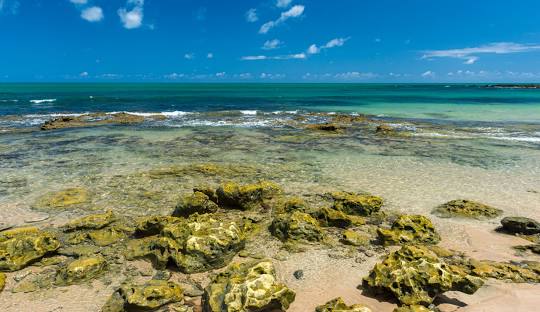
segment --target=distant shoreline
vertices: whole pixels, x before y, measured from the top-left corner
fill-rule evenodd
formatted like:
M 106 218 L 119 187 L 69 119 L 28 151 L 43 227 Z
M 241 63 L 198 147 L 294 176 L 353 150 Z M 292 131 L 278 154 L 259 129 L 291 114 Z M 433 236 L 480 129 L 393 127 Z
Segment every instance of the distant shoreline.
M 507 89 L 540 89 L 540 84 L 496 84 L 494 85 L 487 85 L 486 88 L 490 88 Z

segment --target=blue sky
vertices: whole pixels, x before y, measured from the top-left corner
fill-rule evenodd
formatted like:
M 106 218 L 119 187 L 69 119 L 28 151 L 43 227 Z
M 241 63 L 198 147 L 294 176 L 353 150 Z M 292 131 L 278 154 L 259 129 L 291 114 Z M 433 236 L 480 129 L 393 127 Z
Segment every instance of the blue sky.
M 332 0 L 120 0 L 0 0 L 0 81 L 139 81 L 222 82 L 236 81 L 257 82 L 534 82 L 540 81 L 540 0 L 505 1 L 501 0 Z

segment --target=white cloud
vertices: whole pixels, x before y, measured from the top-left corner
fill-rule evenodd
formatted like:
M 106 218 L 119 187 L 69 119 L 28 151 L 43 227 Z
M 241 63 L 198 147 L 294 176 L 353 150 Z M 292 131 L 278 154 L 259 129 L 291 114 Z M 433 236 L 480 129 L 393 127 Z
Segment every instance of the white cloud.
M 296 5 L 292 7 L 287 11 L 283 12 L 282 12 L 280 16 L 277 20 L 273 21 L 270 21 L 264 24 L 260 27 L 259 33 L 264 34 L 268 33 L 271 29 L 283 23 L 287 20 L 291 18 L 295 18 L 299 17 L 303 14 L 305 7 L 302 5 Z
M 226 76 L 226 72 L 219 72 L 215 74 L 216 77 L 221 78 Z
M 474 64 L 479 59 L 478 54 L 506 54 L 530 52 L 540 50 L 540 45 L 534 44 L 522 44 L 510 42 L 498 42 L 484 45 L 477 47 L 442 50 L 433 50 L 425 51 L 422 57 L 423 59 L 444 58 L 455 58 L 464 60 L 464 64 Z
M 262 48 L 262 49 L 266 50 L 270 50 L 279 48 L 283 43 L 278 39 L 275 39 L 271 40 L 267 40 L 264 44 Z
M 285 8 L 289 6 L 291 4 L 292 0 L 277 0 L 276 2 L 276 6 L 279 8 Z
M 376 77 L 376 75 L 372 73 L 368 72 L 364 73 L 365 72 L 352 71 L 350 72 L 338 73 L 333 76 L 337 79 L 348 80 L 363 79 L 367 79 Z
M 87 4 L 88 1 L 86 0 L 70 0 L 71 3 L 81 5 Z
M 81 13 L 81 18 L 90 22 L 97 22 L 101 21 L 104 17 L 102 9 L 99 7 L 96 6 L 84 9 Z
M 427 71 L 421 74 L 422 77 L 427 78 L 431 78 L 435 77 L 436 74 L 434 74 L 436 73 L 430 70 Z
M 184 56 L 185 59 L 190 60 L 194 59 L 195 57 L 194 53 L 186 53 Z
M 89 75 L 89 73 L 85 71 L 83 73 L 82 71 L 79 75 L 79 76 L 85 78 L 83 77 L 88 77 Z
M 142 24 L 144 16 L 144 0 L 129 0 L 125 3 L 127 8 L 120 8 L 117 12 L 125 29 L 132 29 L 139 28 Z
M 249 9 L 245 14 L 246 21 L 250 22 L 251 23 L 258 21 L 259 18 L 258 17 L 256 9 L 252 8 L 253 9 Z
M 280 74 L 264 73 L 264 72 L 259 75 L 260 80 L 261 79 L 271 79 L 269 80 L 277 79 L 281 79 L 285 78 L 285 76 L 284 74 Z
M 212 53 L 208 53 L 207 56 L 208 59 L 212 59 L 214 56 L 214 54 Z
M 317 45 L 313 44 L 307 49 L 307 53 L 310 54 L 317 54 L 321 52 L 322 50 L 336 47 L 340 47 L 344 45 L 347 40 L 349 40 L 349 38 L 335 38 L 326 43 L 324 46 L 318 47 Z
M 248 61 L 263 60 L 283 60 L 300 59 L 304 59 L 307 57 L 305 53 L 300 53 L 296 54 L 290 54 L 286 55 L 270 56 L 261 55 L 251 56 L 245 56 L 240 59 L 242 60 Z
M 185 77 L 185 74 L 181 73 L 170 73 L 172 74 L 168 74 L 164 76 L 164 78 L 172 80 L 183 78 Z
M 20 2 L 17 0 L 0 0 L 0 13 L 15 15 L 18 13 L 19 5 L 20 7 Z

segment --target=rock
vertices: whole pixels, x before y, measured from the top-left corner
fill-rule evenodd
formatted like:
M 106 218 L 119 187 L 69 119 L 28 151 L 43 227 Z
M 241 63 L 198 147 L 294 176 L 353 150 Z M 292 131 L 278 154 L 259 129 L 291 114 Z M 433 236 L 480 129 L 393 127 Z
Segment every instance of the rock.
M 440 241 L 440 236 L 436 231 L 431 221 L 427 218 L 421 215 L 401 215 L 392 225 L 391 229 L 378 228 L 377 232 L 381 240 L 385 245 L 389 245 L 409 243 L 436 244 Z
M 239 264 L 233 264 L 225 271 L 214 277 L 210 284 L 206 287 L 203 299 L 204 312 L 221 312 L 232 311 L 241 312 L 264 311 L 286 311 L 295 298 L 295 293 L 284 285 L 279 283 L 276 278 L 274 266 L 270 260 L 264 260 L 260 261 Z
M 235 222 L 223 222 L 216 220 L 211 214 L 200 215 L 196 214 L 185 220 L 176 218 L 170 219 L 170 223 L 159 223 L 163 228 L 158 235 L 129 242 L 126 255 L 128 259 L 144 257 L 150 257 L 158 267 L 164 267 L 170 259 L 181 271 L 185 273 L 201 272 L 222 267 L 228 264 L 237 252 L 244 248 L 245 236 L 243 232 Z
M 432 213 L 440 217 L 447 218 L 453 217 L 457 217 L 479 219 L 489 219 L 494 218 L 500 216 L 503 212 L 502 210 L 480 203 L 474 201 L 459 199 L 457 200 L 453 200 L 441 205 L 434 209 Z
M 518 283 L 540 283 L 540 265 L 538 262 L 510 263 L 504 263 L 492 261 L 468 259 L 466 263 L 459 267 L 469 274 L 484 278 L 494 278 L 494 279 L 510 281 Z
M 302 279 L 304 275 L 304 274 L 303 270 L 295 270 L 297 271 L 293 272 L 293 276 L 298 280 Z
M 56 275 L 56 269 L 50 268 L 38 273 L 32 273 L 27 276 L 21 281 L 14 286 L 11 290 L 14 293 L 29 293 L 34 292 L 39 290 L 48 289 L 52 287 L 55 281 Z
M 185 220 L 181 218 L 168 216 L 149 216 L 143 217 L 138 219 L 136 224 L 135 235 L 139 237 L 143 237 L 155 235 L 160 234 L 164 227 L 171 224 L 178 223 L 183 223 Z
M 43 231 L 31 227 L 29 228 L 24 228 L 8 230 L 0 233 L 0 271 L 15 271 L 19 270 L 49 254 L 57 250 L 61 246 L 56 237 L 51 233 Z
M 533 245 L 528 245 L 514 246 L 515 249 L 521 251 L 530 251 L 537 254 L 540 254 L 540 244 L 531 244 Z
M 205 193 L 196 191 L 192 194 L 183 198 L 182 202 L 176 207 L 173 213 L 173 216 L 180 217 L 186 217 L 192 214 L 197 213 L 201 214 L 210 213 L 215 213 L 218 209 L 218 205 L 209 198 Z
M 248 210 L 264 208 L 265 200 L 267 200 L 282 192 L 281 187 L 273 182 L 263 181 L 254 184 L 240 185 L 233 182 L 229 182 L 222 185 L 215 191 L 218 198 L 218 203 L 220 207 L 233 209 Z
M 540 233 L 540 223 L 535 220 L 529 218 L 521 217 L 506 217 L 501 220 L 502 227 L 504 231 L 509 233 L 516 234 L 520 234 L 531 235 L 535 234 Z
M 0 293 L 3 290 L 5 286 L 6 276 L 5 274 L 0 272 Z
M 80 218 L 72 221 L 64 225 L 64 231 L 68 232 L 78 230 L 100 229 L 108 225 L 114 221 L 114 215 L 112 211 L 113 210 L 109 210 L 105 213 L 101 214 L 95 214 Z
M 334 123 L 323 123 L 321 124 L 308 124 L 306 127 L 307 129 L 312 130 L 327 132 L 336 133 L 342 133 L 346 128 L 345 126 Z
M 379 211 L 383 204 L 383 199 L 380 197 L 371 195 L 363 194 L 359 194 L 344 192 L 334 192 L 329 195 L 333 198 L 334 202 L 333 208 L 339 211 L 341 211 L 347 214 L 352 215 L 368 216 L 374 213 Z
M 276 237 L 283 241 L 291 240 L 298 241 L 311 241 L 311 242 L 323 240 L 323 233 L 317 220 L 312 217 L 308 214 L 296 211 L 292 213 L 279 215 L 274 218 L 270 227 L 270 232 Z
M 361 225 L 365 224 L 365 220 L 362 217 L 353 215 L 348 215 L 341 211 L 332 208 L 324 207 L 310 214 L 320 222 L 321 226 L 330 227 L 346 228 L 355 225 Z
M 56 279 L 56 285 L 70 285 L 79 283 L 93 279 L 103 273 L 107 265 L 105 259 L 100 256 L 95 257 L 91 257 L 78 259 L 71 262 L 65 267 L 59 270 Z
M 396 134 L 396 130 L 395 127 L 393 127 L 387 124 L 381 124 L 376 127 L 376 131 L 374 131 L 378 134 L 385 135 L 392 135 Z
M 341 242 L 347 245 L 358 246 L 366 246 L 370 243 L 370 239 L 369 237 L 350 230 L 345 230 L 342 235 Z
M 350 306 L 346 305 L 344 301 L 340 296 L 328 302 L 323 305 L 316 307 L 316 312 L 372 312 L 372 310 L 365 306 L 361 304 L 354 304 Z
M 85 188 L 77 187 L 75 188 L 70 188 L 57 192 L 47 194 L 40 198 L 33 206 L 34 208 L 45 209 L 65 209 L 75 207 L 82 204 L 88 202 L 89 198 L 88 192 Z
M 306 212 L 308 209 L 307 205 L 303 199 L 299 197 L 290 197 L 292 198 L 288 198 L 278 201 L 275 206 L 273 211 L 278 214 L 285 213 L 289 213 L 295 211 Z
M 404 306 L 394 309 L 394 311 L 392 312 L 434 312 L 434 311 L 421 305 L 413 305 L 409 306 Z
M 433 252 L 427 247 L 420 245 L 403 245 L 400 250 L 393 252 L 381 263 L 376 264 L 368 276 L 364 278 L 363 285 L 377 291 L 389 292 L 395 296 L 402 304 L 409 305 L 427 305 L 431 304 L 435 296 L 450 290 L 459 291 L 469 294 L 474 293 L 477 289 L 483 285 L 483 280 L 464 273 L 458 273 L 450 266 L 444 262 Z
M 171 303 L 179 302 L 183 300 L 183 290 L 177 283 L 160 280 L 151 280 L 141 285 L 131 284 L 124 284 L 113 294 L 102 308 L 100 312 L 121 312 L 125 311 L 129 312 L 133 311 L 150 310 L 156 309 L 164 305 Z
M 121 112 L 112 114 L 99 113 L 89 114 L 78 116 L 63 116 L 51 119 L 42 124 L 40 128 L 42 130 L 52 130 L 68 128 L 74 128 L 95 126 L 111 124 L 123 124 L 140 123 L 144 121 L 144 117 L 136 115 Z

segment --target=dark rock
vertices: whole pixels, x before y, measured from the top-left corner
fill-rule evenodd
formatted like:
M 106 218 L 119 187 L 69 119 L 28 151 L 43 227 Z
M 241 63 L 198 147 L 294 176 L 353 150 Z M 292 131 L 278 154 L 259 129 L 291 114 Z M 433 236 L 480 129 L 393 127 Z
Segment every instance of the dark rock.
M 506 217 L 501 220 L 503 230 L 509 233 L 516 234 L 521 234 L 530 235 L 540 233 L 540 223 L 535 220 L 529 218 L 521 217 Z
M 299 280 L 303 278 L 304 274 L 303 270 L 296 270 L 293 274 L 295 278 Z

